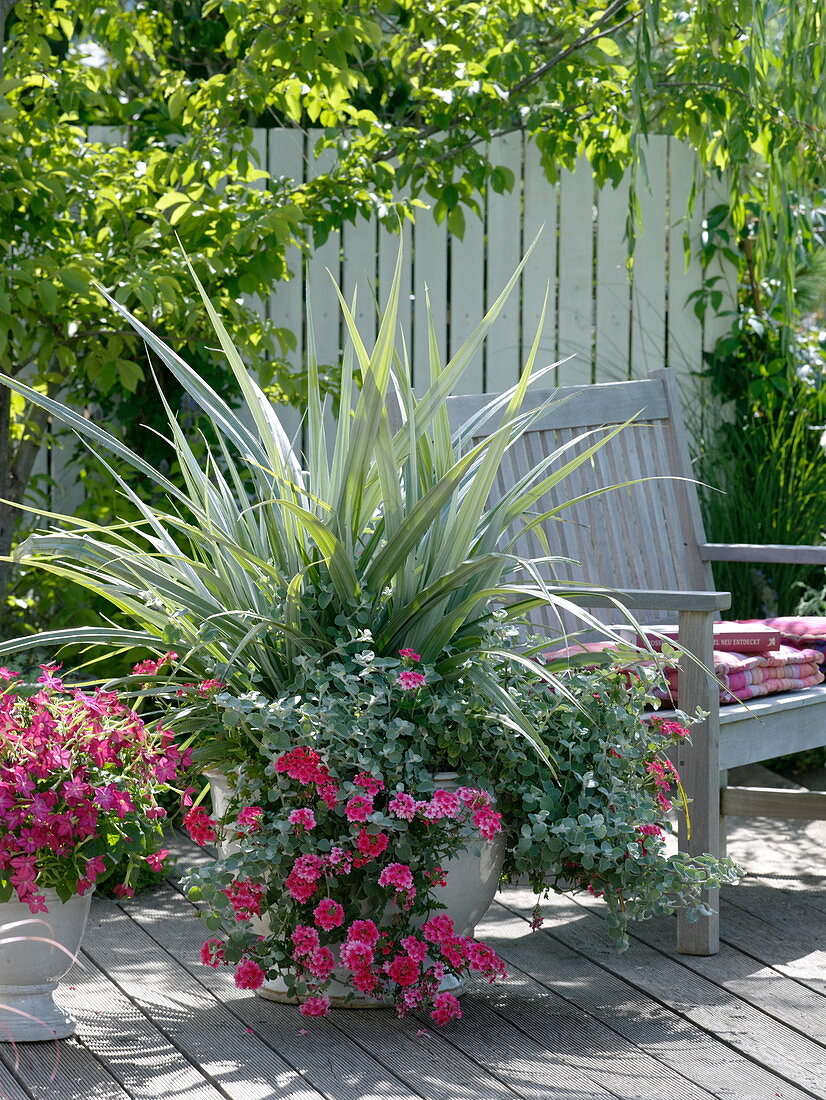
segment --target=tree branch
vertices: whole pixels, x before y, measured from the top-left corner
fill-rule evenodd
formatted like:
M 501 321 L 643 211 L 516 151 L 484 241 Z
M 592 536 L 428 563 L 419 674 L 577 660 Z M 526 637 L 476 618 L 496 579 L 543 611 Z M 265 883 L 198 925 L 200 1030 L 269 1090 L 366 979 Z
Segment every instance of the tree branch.
M 507 95 L 511 98 L 537 81 L 554 67 L 559 64 L 576 51 L 602 38 L 614 33 L 621 28 L 638 19 L 642 12 L 638 11 L 627 17 L 616 24 L 603 30 L 599 29 L 621 8 L 625 7 L 627 0 L 615 0 L 594 26 L 595 34 L 591 29 L 570 45 L 559 51 L 548 61 L 519 81 L 509 91 Z

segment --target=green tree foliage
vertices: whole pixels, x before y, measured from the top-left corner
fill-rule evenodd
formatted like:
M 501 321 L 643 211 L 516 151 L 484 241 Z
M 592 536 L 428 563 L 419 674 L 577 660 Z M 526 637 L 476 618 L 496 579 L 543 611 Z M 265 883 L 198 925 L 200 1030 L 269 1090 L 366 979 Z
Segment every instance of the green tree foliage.
M 243 353 L 287 387 L 280 359 L 290 338 L 255 318 L 241 301 L 286 276 L 285 249 L 292 242 L 320 244 L 334 227 L 372 211 L 394 223 L 400 184 L 459 235 L 483 193 L 511 188 L 511 172 L 489 160 L 485 143 L 495 134 L 522 130 L 533 135 L 550 178 L 585 152 L 602 182 L 640 165 L 638 139 L 651 128 L 689 140 L 709 170 L 728 170 L 731 183 L 729 251 L 736 252 L 754 202 L 765 212 L 752 235 L 755 264 L 779 252 L 782 284 L 791 287 L 797 199 L 822 177 L 824 105 L 824 0 L 784 5 L 768 0 L 254 0 L 0 0 L 0 362 L 7 374 L 25 374 L 43 392 L 65 389 L 124 423 L 152 416 L 153 392 L 143 349 L 135 338 L 113 324 L 91 282 L 97 280 L 216 380 L 226 366 L 205 347 L 207 321 L 183 280 L 173 237 L 177 232 Z M 305 185 L 261 173 L 250 150 L 253 125 L 320 127 L 336 155 L 331 166 Z M 0 498 L 20 502 L 45 423 L 40 413 L 13 404 L 0 392 Z M 120 148 L 87 141 L 87 127 L 112 125 L 122 134 Z M 12 511 L 0 503 L 0 555 L 12 538 Z

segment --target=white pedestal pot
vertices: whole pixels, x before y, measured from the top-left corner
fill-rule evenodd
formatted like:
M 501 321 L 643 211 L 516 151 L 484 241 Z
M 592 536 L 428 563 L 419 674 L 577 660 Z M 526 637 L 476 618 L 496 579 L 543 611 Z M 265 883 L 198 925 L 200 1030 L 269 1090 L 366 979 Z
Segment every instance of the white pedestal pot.
M 446 911 L 453 921 L 457 933 L 468 936 L 473 935 L 475 927 L 490 907 L 497 890 L 505 853 L 504 835 L 500 834 L 492 841 L 484 841 L 474 835 L 466 849 L 451 857 L 444 866 L 447 884 L 438 890 L 438 899 L 447 907 Z M 334 978 L 325 995 L 329 997 L 333 1006 L 381 1008 L 381 1002 L 358 994 L 352 987 Z M 214 816 L 218 818 L 223 816 L 232 793 L 231 783 L 224 774 L 208 771 Z M 285 983 L 279 978 L 267 982 L 257 991 L 260 997 L 296 1004 L 296 999 L 288 997 Z M 440 989 L 460 996 L 464 991 L 463 982 L 455 974 L 447 973 Z M 456 773 L 438 773 L 434 780 L 438 788 L 453 789 L 461 785 Z M 238 848 L 231 842 L 220 844 L 222 855 L 228 855 Z M 261 922 L 263 931 L 267 928 L 265 915 Z
M 53 1001 L 53 992 L 75 961 L 88 916 L 91 900 L 91 891 L 82 897 L 74 896 L 63 904 L 55 891 L 44 889 L 48 913 L 32 914 L 27 906 L 15 900 L 0 903 L 0 1042 L 40 1041 L 64 1038 L 74 1033 L 77 1023 Z

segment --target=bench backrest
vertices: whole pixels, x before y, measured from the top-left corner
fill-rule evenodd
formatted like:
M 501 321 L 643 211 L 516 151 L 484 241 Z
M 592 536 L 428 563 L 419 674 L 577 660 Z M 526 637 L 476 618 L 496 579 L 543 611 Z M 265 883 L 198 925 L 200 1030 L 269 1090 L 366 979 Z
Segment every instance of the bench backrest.
M 579 387 L 561 387 L 554 392 L 560 399 L 506 454 L 499 476 L 499 492 L 510 486 L 541 458 L 592 429 L 610 428 L 637 414 L 636 419 L 537 504 L 537 513 L 602 487 L 635 481 L 639 482 L 575 504 L 543 525 L 551 551 L 578 564 L 556 563 L 545 572 L 549 579 L 585 581 L 607 587 L 682 590 L 714 589 L 710 565 L 701 560 L 697 546 L 705 540 L 675 380 L 666 369 L 641 380 Z M 448 407 L 451 426 L 456 429 L 490 400 L 489 395 L 450 397 Z M 521 540 L 520 553 L 537 558 L 546 553 L 540 540 L 531 533 Z M 545 612 L 533 621 L 559 631 L 558 617 Z M 525 407 L 536 407 L 549 397 L 548 391 L 531 395 Z M 580 452 L 593 444 L 595 435 L 576 443 L 568 454 Z M 496 430 L 500 418 L 494 415 L 475 438 Z M 644 622 L 664 622 L 674 614 L 643 614 Z M 602 607 L 598 614 L 602 621 L 621 621 L 621 617 Z M 572 620 L 564 628 L 575 629 Z

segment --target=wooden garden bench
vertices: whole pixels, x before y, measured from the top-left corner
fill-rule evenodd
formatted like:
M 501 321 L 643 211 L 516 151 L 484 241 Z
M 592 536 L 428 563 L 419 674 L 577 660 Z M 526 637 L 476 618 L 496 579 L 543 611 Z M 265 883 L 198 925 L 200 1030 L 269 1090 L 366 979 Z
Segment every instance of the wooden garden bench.
M 554 566 L 552 580 L 567 592 L 566 581 L 587 582 L 613 589 L 641 623 L 679 622 L 680 642 L 707 669 L 712 668 L 712 624 L 730 605 L 730 594 L 716 591 L 711 566 L 712 561 L 776 562 L 826 565 L 826 547 L 709 544 L 705 537 L 675 380 L 670 371 L 660 369 L 644 380 L 557 389 L 560 398 L 507 453 L 500 474 L 500 488 L 506 488 L 555 448 L 590 429 L 618 425 L 637 413 L 636 419 L 536 506 L 540 512 L 599 487 L 654 477 L 564 509 L 559 520 L 544 525 L 551 551 L 578 564 Z M 726 786 L 727 769 L 826 745 L 826 685 L 720 707 L 717 683 L 700 667 L 683 657 L 678 688 L 681 708 L 691 713 L 700 707 L 709 717 L 692 728 L 692 745 L 683 747 L 675 760 L 692 807 L 690 837 L 681 816 L 679 846 L 687 852 L 721 854 L 725 845 L 724 814 L 826 820 L 826 794 Z M 681 917 L 678 930 L 679 952 L 707 956 L 719 949 L 719 903 L 714 891 L 707 898 L 714 914 L 691 925 Z M 491 395 L 451 397 L 448 412 L 454 430 L 489 401 Z M 586 601 L 604 621 L 623 622 L 607 597 Z M 547 552 L 538 538 L 530 534 L 523 539 L 519 551 L 538 558 Z M 547 399 L 549 393 L 535 393 L 525 407 L 535 407 Z M 495 430 L 500 418 L 494 416 L 474 438 Z M 554 616 L 545 622 L 557 638 L 561 622 Z

